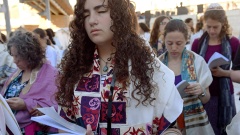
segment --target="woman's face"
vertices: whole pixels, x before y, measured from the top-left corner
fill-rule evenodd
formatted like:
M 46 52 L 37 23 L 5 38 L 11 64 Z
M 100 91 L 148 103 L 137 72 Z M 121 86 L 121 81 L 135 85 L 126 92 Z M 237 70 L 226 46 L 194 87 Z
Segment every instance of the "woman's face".
M 165 39 L 165 43 L 168 53 L 171 58 L 180 58 L 182 55 L 182 53 L 185 47 L 187 41 L 186 38 L 185 38 L 183 33 L 178 31 L 173 31 L 175 32 L 170 32 L 166 34 Z
M 192 19 L 189 23 L 186 23 L 188 27 L 189 25 L 190 28 L 194 26 L 193 21 Z
M 112 20 L 110 17 L 110 10 L 111 9 L 107 8 L 108 4 L 108 0 L 86 0 L 84 7 L 85 27 L 86 33 L 87 31 L 88 36 L 91 40 L 93 42 L 97 45 L 111 45 L 111 44 L 113 37 L 113 33 L 110 29 L 110 28 L 112 25 Z
M 23 70 L 27 70 L 28 69 L 28 65 L 27 61 L 21 58 L 18 53 L 18 51 L 14 46 L 10 48 L 11 55 L 13 56 L 14 62 L 17 66 L 19 69 Z
M 207 33 L 208 33 L 210 38 L 218 38 L 222 28 L 222 23 L 218 21 L 214 20 L 210 18 L 208 18 L 208 20 L 207 18 L 205 22 L 205 26 Z
M 163 33 L 166 25 L 169 21 L 168 17 L 167 19 L 166 17 L 165 20 L 164 18 L 162 22 L 160 22 L 159 30 L 162 35 Z

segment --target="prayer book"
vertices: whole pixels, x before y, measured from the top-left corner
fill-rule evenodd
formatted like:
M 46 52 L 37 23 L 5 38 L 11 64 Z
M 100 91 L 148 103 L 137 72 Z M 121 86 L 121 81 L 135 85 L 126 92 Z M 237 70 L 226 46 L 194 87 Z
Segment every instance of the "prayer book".
M 184 92 L 184 91 L 188 85 L 191 85 L 185 80 L 183 80 L 176 85 L 176 86 L 178 90 L 178 91 L 183 99 L 185 97 L 188 96 L 188 94 Z
M 46 107 L 42 108 L 36 108 L 45 115 L 35 117 L 31 117 L 31 120 L 35 121 L 42 124 L 59 129 L 66 132 L 67 133 L 60 133 L 57 135 L 85 135 L 86 133 L 86 129 L 73 123 L 69 122 L 63 118 L 55 111 L 54 107 Z
M 229 64 L 229 62 L 228 58 L 227 58 L 221 54 L 217 52 L 215 52 L 210 58 L 208 62 L 208 65 L 210 69 L 215 68 L 222 65 Z
M 6 127 L 7 126 L 11 132 L 15 135 L 22 135 L 20 128 L 14 114 L 13 114 L 11 109 L 6 101 L 0 93 L 0 134 L 4 135 L 7 134 Z

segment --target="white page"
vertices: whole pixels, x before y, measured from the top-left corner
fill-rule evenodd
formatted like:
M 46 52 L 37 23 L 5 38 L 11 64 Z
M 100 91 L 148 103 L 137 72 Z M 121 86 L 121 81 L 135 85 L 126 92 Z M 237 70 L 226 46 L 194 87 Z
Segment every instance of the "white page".
M 86 135 L 84 134 L 78 133 L 71 130 L 58 123 L 50 117 L 46 115 L 42 115 L 44 116 L 31 117 L 31 120 L 36 121 L 36 122 L 44 124 L 44 125 L 48 125 L 48 126 L 56 128 L 62 130 L 66 132 L 70 132 L 68 133 L 63 133 L 65 134 L 69 134 L 82 135 Z
M 14 135 L 22 135 L 20 128 L 14 114 L 13 115 L 12 111 L 9 106 L 5 99 L 3 98 L 1 94 L 0 95 L 0 102 L 4 113 L 5 119 L 5 120 L 7 126 L 11 131 Z
M 186 97 L 187 95 L 188 97 L 188 94 L 184 92 L 184 91 L 189 84 L 186 80 L 181 80 L 183 81 L 179 82 L 176 86 L 182 98 Z
M 69 122 L 61 117 L 55 110 L 53 107 L 46 107 L 42 108 L 36 108 L 44 114 L 50 117 L 58 123 L 67 128 L 77 133 L 82 134 L 86 134 L 86 129 L 73 123 Z
M 229 64 L 229 60 L 224 56 L 221 54 L 217 52 L 215 52 L 210 58 L 208 62 L 208 65 L 210 69 L 217 67 L 222 65 Z
M 5 118 L 3 110 L 2 103 L 0 103 L 0 135 L 6 135 L 6 127 Z

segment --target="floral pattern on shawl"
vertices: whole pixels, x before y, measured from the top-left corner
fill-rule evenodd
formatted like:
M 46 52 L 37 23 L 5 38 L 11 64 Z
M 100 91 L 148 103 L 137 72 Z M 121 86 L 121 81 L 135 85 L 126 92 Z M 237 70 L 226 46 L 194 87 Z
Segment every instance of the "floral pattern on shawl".
M 61 109 L 65 112 L 67 116 L 70 120 L 75 121 L 76 124 L 86 128 L 86 124 L 90 124 L 95 133 L 98 128 L 98 134 L 101 135 L 106 135 L 107 131 L 106 127 L 101 127 L 101 123 L 102 125 L 106 124 L 107 108 L 108 98 L 110 90 L 110 85 L 112 80 L 113 70 L 113 65 L 108 68 L 107 75 L 101 87 L 98 77 L 100 77 L 100 72 L 99 57 L 96 50 L 94 54 L 94 62 L 92 72 L 86 74 L 79 82 L 74 93 L 74 100 L 72 109 L 67 109 L 63 107 Z M 122 124 L 119 128 L 112 127 L 112 135 L 137 135 L 141 134 L 146 135 L 157 134 L 161 134 L 170 124 L 164 116 L 157 117 L 153 116 L 152 121 L 149 121 L 149 123 L 143 123 L 132 126 L 128 126 L 127 119 L 127 113 L 128 99 L 131 95 L 128 90 L 124 90 L 118 82 L 116 81 L 113 93 L 113 99 L 112 124 Z M 97 80 L 99 84 L 93 81 Z M 112 65 L 115 63 L 113 59 Z

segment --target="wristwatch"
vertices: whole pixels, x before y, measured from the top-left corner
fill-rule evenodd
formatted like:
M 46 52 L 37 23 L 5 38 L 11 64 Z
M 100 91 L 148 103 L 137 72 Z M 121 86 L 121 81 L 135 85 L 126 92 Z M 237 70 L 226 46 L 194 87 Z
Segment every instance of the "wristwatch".
M 205 92 L 205 91 L 199 95 L 197 96 L 200 98 L 204 97 L 206 95 Z

